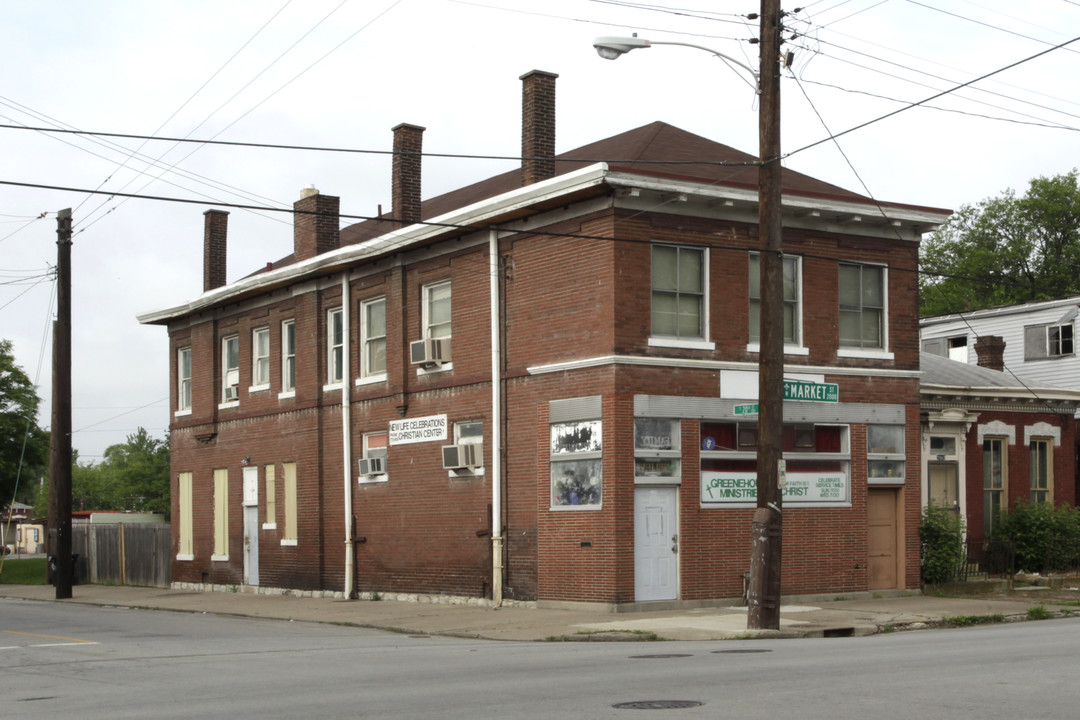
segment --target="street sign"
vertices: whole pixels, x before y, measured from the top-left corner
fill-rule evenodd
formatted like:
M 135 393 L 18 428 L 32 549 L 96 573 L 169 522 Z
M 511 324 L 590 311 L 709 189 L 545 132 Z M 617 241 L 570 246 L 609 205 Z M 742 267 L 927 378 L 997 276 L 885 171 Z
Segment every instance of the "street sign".
M 734 413 L 736 416 L 758 414 L 759 410 L 759 404 L 756 403 L 752 404 L 742 404 L 734 406 Z
M 801 381 L 784 380 L 783 400 L 789 400 L 838 403 L 838 385 L 830 383 L 817 383 Z

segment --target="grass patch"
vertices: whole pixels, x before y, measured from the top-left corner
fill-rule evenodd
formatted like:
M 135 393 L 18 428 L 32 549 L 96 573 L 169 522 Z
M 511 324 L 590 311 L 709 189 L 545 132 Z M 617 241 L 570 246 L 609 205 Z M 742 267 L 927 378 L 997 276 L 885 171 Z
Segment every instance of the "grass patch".
M 966 627 L 978 625 L 1001 623 L 1004 622 L 1004 615 L 1000 614 L 993 614 L 991 615 L 980 615 L 943 617 L 940 624 L 944 627 Z
M 1031 607 L 1027 609 L 1027 620 L 1043 620 L 1052 618 L 1054 614 L 1041 605 Z
M 28 558 L 26 559 L 4 559 L 0 568 L 0 584 L 23 585 L 47 585 L 47 558 Z
M 1080 601 L 1054 601 L 1055 606 L 1056 605 L 1069 606 L 1080 607 Z

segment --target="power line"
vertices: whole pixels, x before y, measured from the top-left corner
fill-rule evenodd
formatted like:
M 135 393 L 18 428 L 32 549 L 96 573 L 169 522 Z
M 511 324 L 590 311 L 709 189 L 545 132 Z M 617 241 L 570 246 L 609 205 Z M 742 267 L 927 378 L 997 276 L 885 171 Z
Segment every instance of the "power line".
M 0 129 L 28 130 L 45 133 L 57 133 L 130 139 L 140 139 L 169 142 L 284 150 L 358 154 L 394 155 L 396 151 L 324 146 L 301 145 L 168 137 L 69 129 L 0 124 Z M 737 162 L 698 160 L 654 160 L 599 158 L 570 158 L 561 156 L 554 159 L 558 162 L 592 164 L 600 162 L 619 164 L 633 163 L 640 165 L 658 164 L 671 165 L 742 166 L 756 165 L 757 161 Z M 479 154 L 416 152 L 404 152 L 396 154 L 418 157 L 461 159 L 517 161 L 539 159 L 514 155 L 487 155 Z
M 1066 42 L 1039 52 L 1029 57 L 1010 64 L 964 83 L 893 111 L 877 118 L 860 124 L 829 137 L 824 138 L 784 155 L 786 158 L 824 143 L 881 121 L 893 116 L 954 92 L 968 86 L 1062 48 L 1080 39 L 1080 36 Z

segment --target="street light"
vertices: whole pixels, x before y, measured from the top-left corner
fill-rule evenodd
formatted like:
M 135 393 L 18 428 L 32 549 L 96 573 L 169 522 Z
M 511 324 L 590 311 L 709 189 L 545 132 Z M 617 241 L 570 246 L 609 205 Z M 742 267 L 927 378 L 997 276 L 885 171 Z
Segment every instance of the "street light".
M 780 154 L 780 73 L 779 50 L 782 12 L 778 0 L 762 0 L 760 18 L 760 72 L 718 51 L 689 43 L 650 41 L 636 37 L 600 37 L 593 44 L 602 58 L 615 59 L 632 50 L 661 44 L 686 46 L 706 51 L 727 63 L 748 71 L 754 78 L 754 88 L 760 97 L 759 112 L 759 167 L 758 190 L 761 281 L 760 285 L 759 406 L 757 476 L 757 506 L 751 528 L 750 584 L 747 597 L 749 629 L 779 629 L 782 510 L 781 468 L 782 464 L 784 343 L 783 339 L 782 196 Z
M 634 49 L 648 48 L 654 45 L 673 45 L 693 48 L 706 51 L 720 59 L 731 67 L 732 64 L 747 71 L 753 78 L 752 84 L 736 71 L 744 81 L 751 85 L 756 92 L 760 94 L 759 73 L 741 61 L 713 49 L 695 44 L 671 41 L 652 41 L 642 38 L 638 38 L 635 33 L 632 37 L 609 36 L 596 38 L 593 45 L 600 57 L 609 60 L 615 60 Z

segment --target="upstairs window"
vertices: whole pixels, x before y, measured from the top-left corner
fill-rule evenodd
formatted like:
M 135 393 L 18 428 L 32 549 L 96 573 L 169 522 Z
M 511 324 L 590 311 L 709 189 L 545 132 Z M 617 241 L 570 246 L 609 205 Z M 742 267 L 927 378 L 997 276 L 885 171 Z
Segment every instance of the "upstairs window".
M 838 296 L 839 302 L 839 344 L 844 347 L 878 349 L 885 348 L 885 268 L 878 266 L 841 263 L 839 267 Z
M 706 264 L 706 249 L 681 246 L 653 245 L 651 268 L 651 334 L 655 336 L 678 339 L 701 340 L 705 338 L 706 319 L 705 315 L 706 281 L 705 272 Z
M 338 307 L 329 311 L 327 315 L 327 341 L 328 345 L 327 360 L 327 385 L 339 384 L 343 381 L 344 355 L 344 339 L 343 316 L 342 308 Z
M 782 257 L 783 273 L 783 336 L 785 344 L 796 345 L 800 343 L 800 334 L 801 317 L 799 305 L 800 295 L 800 265 L 798 257 Z M 760 283 L 760 254 L 754 253 L 749 256 L 749 292 L 750 298 L 749 317 L 750 342 L 760 342 L 760 316 L 761 306 Z
M 239 339 L 237 335 L 232 335 L 222 339 L 222 404 L 238 402 L 239 372 Z
M 294 393 L 296 379 L 295 374 L 296 367 L 295 348 L 295 321 L 291 320 L 282 321 L 282 393 Z
M 1046 325 L 1027 326 L 1024 330 L 1025 346 L 1025 360 L 1034 360 L 1073 356 L 1075 353 L 1073 324 L 1070 322 Z
M 177 414 L 191 413 L 192 405 L 192 356 L 190 347 L 178 349 L 177 364 Z
M 423 318 L 424 338 L 442 338 L 451 336 L 451 284 L 449 280 L 445 280 L 423 286 Z
M 252 389 L 264 389 L 269 387 L 270 383 L 270 331 L 268 327 L 254 329 L 252 336 Z
M 362 378 L 376 379 L 380 377 L 385 377 L 386 371 L 386 299 L 382 297 L 361 303 L 361 342 L 362 350 L 361 373 Z

